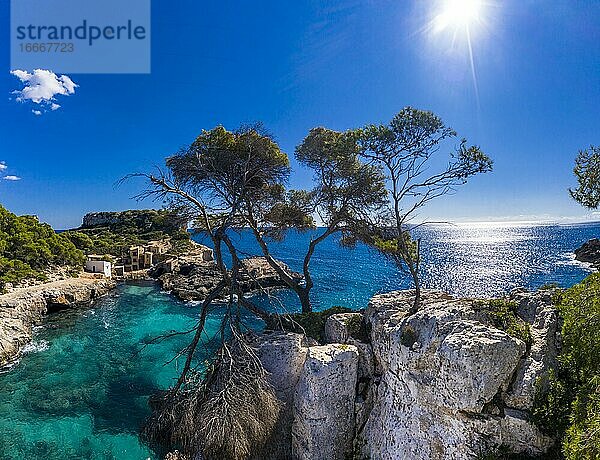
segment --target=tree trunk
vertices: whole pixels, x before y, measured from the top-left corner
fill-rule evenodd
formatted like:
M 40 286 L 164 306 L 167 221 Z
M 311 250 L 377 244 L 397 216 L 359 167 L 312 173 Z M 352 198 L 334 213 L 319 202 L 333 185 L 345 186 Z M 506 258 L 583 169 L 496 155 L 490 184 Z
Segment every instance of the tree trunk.
M 417 270 L 412 263 L 409 266 L 414 285 L 415 294 L 413 304 L 409 312 L 411 315 L 417 313 L 420 307 L 421 293 L 421 287 L 419 278 Z
M 302 313 L 308 313 L 312 312 L 312 306 L 310 301 L 309 290 L 303 288 L 299 288 L 296 292 L 299 298 L 301 305 L 302 309 Z

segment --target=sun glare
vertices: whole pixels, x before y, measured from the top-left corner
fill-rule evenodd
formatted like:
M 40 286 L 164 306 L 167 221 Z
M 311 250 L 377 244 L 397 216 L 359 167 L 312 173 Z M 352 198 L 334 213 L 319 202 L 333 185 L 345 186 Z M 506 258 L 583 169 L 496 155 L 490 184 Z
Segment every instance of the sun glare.
M 475 22 L 479 21 L 482 8 L 482 0 L 444 0 L 441 6 L 441 10 L 434 19 L 434 27 L 436 31 L 441 31 L 450 28 L 456 29 L 459 28 L 464 28 L 468 29 Z

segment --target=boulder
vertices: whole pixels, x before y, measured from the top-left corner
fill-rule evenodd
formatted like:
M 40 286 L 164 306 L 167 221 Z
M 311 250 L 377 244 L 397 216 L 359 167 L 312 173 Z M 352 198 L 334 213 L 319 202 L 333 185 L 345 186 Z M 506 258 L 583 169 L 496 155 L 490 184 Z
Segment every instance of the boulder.
M 257 460 L 275 460 L 285 458 L 291 458 L 293 410 L 293 404 L 294 394 L 308 354 L 308 349 L 305 337 L 301 334 L 281 332 L 274 332 L 264 334 L 258 337 L 257 344 L 258 355 L 268 375 L 269 382 L 273 387 L 279 400 L 283 403 L 277 423 L 264 448 L 260 452 L 256 452 L 253 458 Z
M 328 343 L 347 343 L 350 338 L 353 338 L 353 333 L 356 334 L 356 329 L 360 327 L 360 324 L 363 320 L 363 315 L 358 312 L 354 313 L 345 313 L 335 314 L 328 317 L 325 325 L 324 334 L 325 341 Z
M 527 413 L 508 413 L 503 398 L 506 391 L 514 385 L 515 375 L 530 354 L 523 342 L 494 327 L 476 301 L 465 299 L 453 299 L 441 292 L 425 291 L 419 311 L 413 315 L 406 314 L 411 305 L 412 291 L 399 291 L 372 298 L 365 316 L 371 328 L 372 344 L 381 380 L 372 387 L 372 408 L 366 408 L 368 415 L 365 425 L 357 430 L 356 448 L 363 457 L 385 459 L 406 458 L 415 460 L 476 458 L 480 452 L 505 446 L 515 452 L 536 455 L 545 452 L 553 442 L 527 420 Z
M 187 301 L 203 301 L 211 290 L 221 281 L 222 275 L 215 262 L 206 255 L 206 250 L 199 253 L 194 253 L 167 260 L 152 269 L 150 275 L 156 278 L 164 290 L 169 291 L 178 298 Z M 241 261 L 242 267 L 240 271 L 240 286 L 245 293 L 263 289 L 286 286 L 275 271 L 268 263 L 264 257 L 252 257 Z M 301 278 L 299 274 L 293 272 L 283 262 L 278 262 L 286 271 L 294 277 Z M 223 291 L 222 297 L 226 296 L 227 292 Z
M 575 259 L 579 261 L 593 264 L 594 266 L 598 266 L 600 263 L 600 239 L 594 238 L 585 243 L 580 247 L 574 251 L 575 255 Z
M 360 337 L 363 327 L 364 315 L 360 312 L 354 312 L 352 313 L 343 313 L 331 315 L 327 319 L 324 330 L 324 338 L 326 343 L 332 344 L 336 343 L 353 345 L 357 347 L 359 353 L 358 374 L 359 379 L 369 378 L 373 375 L 374 369 L 373 351 L 370 343 L 368 343 L 369 337 Z
M 529 345 L 497 327 L 489 303 L 470 299 L 455 299 L 442 292 L 425 289 L 418 313 L 409 315 L 414 291 L 400 291 L 374 296 L 365 312 L 333 315 L 327 321 L 324 335 L 327 342 L 342 342 L 313 347 L 301 334 L 265 334 L 258 340 L 266 343 L 259 347 L 260 356 L 280 399 L 292 407 L 274 440 L 277 446 L 284 446 L 277 456 L 260 455 L 256 458 L 328 459 L 359 458 L 427 460 L 462 460 L 504 447 L 515 453 L 539 456 L 548 451 L 555 441 L 544 434 L 530 421 L 537 382 L 542 381 L 555 361 L 560 345 L 560 324 L 550 291 L 529 292 L 522 290 L 514 291 L 508 299 L 516 303 L 516 315 L 529 326 L 531 341 Z M 369 336 L 365 342 L 356 338 L 356 322 L 365 321 Z
M 542 290 L 535 292 L 530 292 L 523 290 L 512 291 L 510 299 L 518 303 L 518 315 L 529 324 L 532 341 L 527 354 L 521 361 L 515 373 L 514 380 L 504 396 L 504 403 L 511 408 L 529 411 L 533 407 L 535 395 L 538 385 L 544 383 L 544 378 L 548 373 L 549 369 L 556 366 L 559 352 L 561 324 L 557 309 L 552 305 L 552 298 L 553 290 Z
M 329 344 L 329 345 L 310 347 L 294 396 L 294 417 L 292 429 L 292 458 L 306 460 L 343 460 L 352 454 L 352 448 L 354 429 L 354 410 L 358 360 L 358 351 L 355 346 L 343 344 Z

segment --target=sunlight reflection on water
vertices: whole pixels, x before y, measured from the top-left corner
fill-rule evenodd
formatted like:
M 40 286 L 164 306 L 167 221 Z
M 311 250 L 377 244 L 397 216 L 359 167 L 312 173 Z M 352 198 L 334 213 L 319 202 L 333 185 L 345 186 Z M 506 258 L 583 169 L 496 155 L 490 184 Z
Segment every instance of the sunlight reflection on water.
M 535 288 L 547 283 L 554 283 L 567 287 L 579 281 L 591 272 L 587 266 L 574 261 L 573 250 L 589 239 L 600 234 L 600 224 L 559 225 L 506 224 L 463 224 L 420 227 L 414 234 L 422 240 L 422 257 L 421 272 L 423 284 L 427 287 L 442 289 L 455 295 L 485 297 L 502 295 L 519 286 Z M 314 301 L 318 308 L 327 308 L 334 305 L 343 305 L 353 308 L 363 308 L 374 293 L 411 287 L 405 273 L 400 272 L 390 261 L 361 245 L 353 250 L 341 248 L 332 237 L 319 245 L 315 253 L 311 266 L 315 282 Z M 303 252 L 311 236 L 316 233 L 290 233 L 284 241 L 272 245 L 274 255 L 287 263 L 295 270 L 300 270 Z M 249 232 L 242 231 L 235 239 L 245 252 L 256 254 L 260 253 Z M 286 304 L 295 304 L 294 295 L 283 294 Z

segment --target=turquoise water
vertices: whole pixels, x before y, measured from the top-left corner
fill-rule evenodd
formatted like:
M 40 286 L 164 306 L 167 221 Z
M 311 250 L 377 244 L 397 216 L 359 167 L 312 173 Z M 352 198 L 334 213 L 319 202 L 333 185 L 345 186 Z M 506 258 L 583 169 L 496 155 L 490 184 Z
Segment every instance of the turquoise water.
M 51 315 L 35 335 L 35 340 L 19 363 L 0 377 L 0 459 L 133 459 L 158 458 L 148 447 L 140 443 L 137 434 L 140 424 L 148 414 L 147 399 L 156 389 L 167 387 L 176 375 L 176 363 L 165 364 L 184 344 L 184 338 L 177 338 L 143 348 L 144 343 L 170 329 L 187 330 L 194 325 L 195 310 L 176 301 L 152 286 L 126 285 L 99 301 L 93 308 L 83 311 L 69 311 Z
M 66 311 L 50 315 L 36 331 L 34 340 L 20 361 L 0 375 L 0 459 L 132 459 L 161 458 L 160 454 L 139 441 L 138 434 L 139 426 L 148 413 L 147 398 L 158 389 L 167 388 L 173 381 L 182 360 L 167 363 L 189 340 L 180 336 L 155 344 L 147 344 L 152 338 L 172 330 L 185 331 L 194 326 L 198 311 L 196 304 L 179 302 L 151 285 L 123 285 L 88 309 Z M 569 287 L 588 274 L 589 270 L 572 259 L 572 250 L 588 239 L 600 234 L 600 225 L 542 226 L 486 226 L 481 225 L 422 229 L 424 262 L 423 277 L 426 286 L 442 288 L 459 295 L 498 295 L 518 285 L 534 288 L 550 281 Z M 364 307 L 373 294 L 407 286 L 406 277 L 386 260 L 363 247 L 351 251 L 339 248 L 333 240 L 319 246 L 312 265 L 316 284 L 313 297 L 317 308 L 341 305 L 357 308 Z M 292 234 L 282 243 L 274 246 L 275 254 L 296 269 L 300 269 L 301 251 L 310 235 Z M 244 232 L 235 238 L 246 253 L 255 253 L 256 249 L 248 234 Z M 279 291 L 278 296 L 289 311 L 298 307 L 294 297 L 286 291 Z M 219 316 L 209 317 L 208 330 L 214 330 Z

